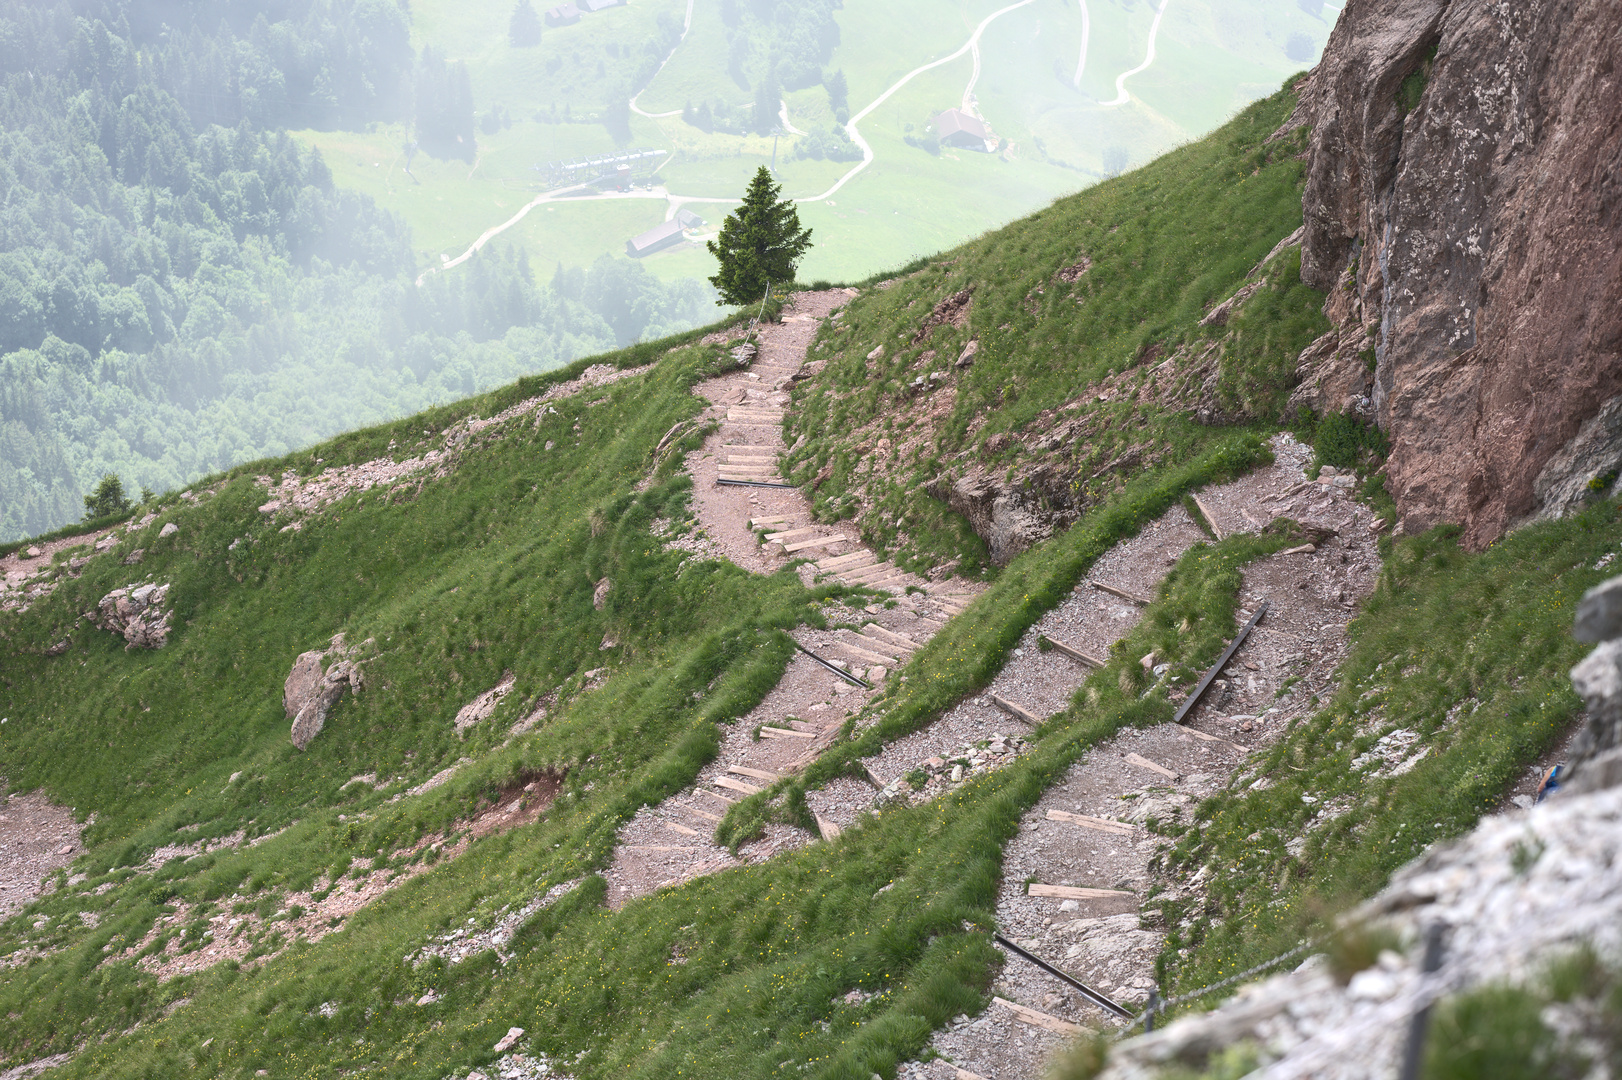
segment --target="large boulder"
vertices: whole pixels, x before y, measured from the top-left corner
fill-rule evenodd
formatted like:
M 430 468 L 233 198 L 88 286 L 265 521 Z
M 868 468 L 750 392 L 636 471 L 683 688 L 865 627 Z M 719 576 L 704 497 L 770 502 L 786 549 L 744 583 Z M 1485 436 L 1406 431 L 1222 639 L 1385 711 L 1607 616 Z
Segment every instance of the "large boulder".
M 284 709 L 291 722 L 291 742 L 302 752 L 322 730 L 330 709 L 347 691 L 360 692 L 364 681 L 359 666 L 350 659 L 341 634 L 334 638 L 328 649 L 309 651 L 298 656 L 284 685 Z
M 1622 118 L 1622 5 L 1612 0 L 1547 0 L 1506 4 L 1464 0 L 1348 0 L 1303 95 L 1295 122 L 1310 124 L 1301 277 L 1326 293 L 1338 339 L 1318 351 L 1349 359 L 1372 347 L 1376 361 L 1367 406 L 1392 440 L 1387 482 L 1409 531 L 1444 521 L 1461 523 L 1466 545 L 1480 549 L 1517 523 L 1579 508 L 1591 482 L 1604 489 L 1622 462 Z M 1322 408 L 1341 409 L 1362 399 L 1363 388 L 1329 370 Z
M 126 649 L 140 648 L 161 649 L 167 642 L 172 614 L 164 605 L 170 585 L 148 583 L 113 590 L 99 601 L 97 610 L 91 617 L 97 627 L 122 636 L 127 642 Z

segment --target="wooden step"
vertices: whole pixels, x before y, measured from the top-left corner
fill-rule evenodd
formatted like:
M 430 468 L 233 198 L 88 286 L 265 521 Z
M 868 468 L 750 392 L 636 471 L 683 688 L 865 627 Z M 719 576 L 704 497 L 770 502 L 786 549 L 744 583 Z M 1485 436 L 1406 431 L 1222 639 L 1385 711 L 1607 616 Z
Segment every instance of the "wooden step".
M 840 640 L 835 643 L 835 647 L 843 651 L 846 655 L 863 663 L 885 666 L 891 666 L 895 664 L 897 658 L 872 652 Z
M 821 835 L 824 840 L 830 841 L 837 838 L 842 833 L 842 829 L 835 823 L 817 815 L 815 819 Z
M 892 589 L 905 579 L 907 575 L 905 571 L 892 568 L 889 572 L 875 577 L 866 578 L 860 582 L 852 582 L 852 584 L 860 584 L 868 588 L 877 590 L 882 589 Z
M 820 527 L 816 526 L 810 526 L 790 530 L 767 533 L 765 537 L 767 541 L 793 540 L 813 534 L 819 531 Z
M 872 636 L 877 637 L 905 650 L 912 651 L 918 648 L 919 644 L 910 638 L 870 622 L 863 626 L 863 633 Z
M 1067 886 L 1033 883 L 1028 886 L 1027 895 L 1035 897 L 1050 897 L 1064 899 L 1103 899 L 1134 896 L 1132 892 L 1117 890 L 1073 887 Z
M 763 737 L 778 738 L 792 737 L 796 738 L 809 739 L 815 738 L 815 733 L 763 725 L 760 729 L 760 733 Z
M 771 772 L 743 766 L 732 765 L 727 767 L 727 772 L 774 782 L 782 778 L 778 774 Z
M 1203 741 L 1222 744 L 1244 753 L 1250 753 L 1251 748 L 1208 734 L 1182 724 L 1176 725 L 1180 731 Z
M 1180 778 L 1178 773 L 1172 771 L 1135 753 L 1124 754 L 1124 760 L 1129 763 L 1158 774 L 1175 781 Z
M 1018 1019 L 1026 1024 L 1063 1035 L 1072 1036 L 1080 1033 L 1083 1029 L 1080 1025 L 1038 1010 L 1027 1007 L 998 996 L 993 996 L 993 1002 L 1009 1011 Z M 960 1074 L 966 1070 L 959 1070 Z
M 1032 725 L 1037 725 L 1041 723 L 1041 719 L 1027 709 L 994 693 L 987 695 L 994 705 L 1007 714 Z
M 839 576 L 854 582 L 864 582 L 891 575 L 896 569 L 888 562 L 876 562 L 871 565 L 845 571 Z
M 1217 521 L 1215 514 L 1206 502 L 1201 499 L 1199 495 L 1190 496 L 1194 504 L 1204 518 L 1213 536 L 1219 541 L 1225 538 L 1225 532 Z
M 751 518 L 748 522 L 751 528 L 772 527 L 779 526 L 786 523 L 791 519 L 785 516 L 782 517 Z
M 696 788 L 699 792 L 729 804 L 737 802 L 737 800 L 706 788 Z
M 876 564 L 879 560 L 872 553 L 865 550 L 858 552 L 827 559 L 815 564 L 818 570 L 828 572 L 840 571 L 850 567 L 862 565 L 861 559 L 871 560 Z
M 702 835 L 699 831 L 677 823 L 668 821 L 661 821 L 661 824 L 666 828 L 679 834 L 694 837 L 698 837 Z
M 727 776 L 719 776 L 712 782 L 717 786 L 749 795 L 761 792 L 762 788 L 739 781 Z
M 1046 810 L 1047 820 L 1064 822 L 1079 825 L 1087 828 L 1119 835 L 1131 835 L 1134 830 L 1130 823 L 1054 809 Z
M 1152 602 L 1150 599 L 1131 592 L 1125 589 L 1094 580 L 1089 580 L 1089 584 L 1094 588 L 1128 601 L 1139 606 L 1146 606 Z
M 907 650 L 886 640 L 851 631 L 845 631 L 854 637 L 856 644 L 871 651 L 899 658 L 907 655 Z
M 689 806 L 681 806 L 680 809 L 684 812 L 690 813 L 700 818 L 713 822 L 718 823 L 722 820 L 721 816 L 713 814 L 698 808 Z
M 835 534 L 828 537 L 802 541 L 784 546 L 785 553 L 791 553 L 816 547 L 827 546 L 846 541 L 844 534 Z
M 1043 639 L 1048 641 L 1053 649 L 1068 657 L 1095 668 L 1101 668 L 1107 665 L 1103 658 L 1093 656 L 1044 634 Z

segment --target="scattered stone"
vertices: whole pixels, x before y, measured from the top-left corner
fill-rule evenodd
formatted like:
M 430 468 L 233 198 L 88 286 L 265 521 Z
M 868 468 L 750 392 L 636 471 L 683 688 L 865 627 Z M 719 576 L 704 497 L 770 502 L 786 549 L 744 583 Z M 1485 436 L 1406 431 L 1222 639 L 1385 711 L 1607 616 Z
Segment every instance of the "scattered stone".
M 492 1047 L 492 1052 L 499 1054 L 504 1053 L 511 1049 L 525 1033 L 525 1029 L 520 1027 L 511 1027 L 505 1035 Z
M 492 715 L 499 703 L 512 690 L 516 676 L 510 671 L 506 671 L 498 685 L 484 692 L 463 707 L 458 713 L 454 722 L 455 729 L 459 736 L 471 727 Z M 605 638 L 604 648 L 609 647 Z
M 141 563 L 144 557 L 144 549 L 137 548 L 130 552 L 123 560 L 123 565 L 135 565 Z
M 178 526 L 173 522 L 168 522 L 160 530 L 159 537 L 164 538 L 173 535 L 179 531 Z
M 97 627 L 123 636 L 127 643 L 126 648 L 160 649 L 166 644 L 172 612 L 162 607 L 170 586 L 149 583 L 135 588 L 126 587 L 114 590 L 99 602 L 93 621 Z
M 867 354 L 866 359 L 871 361 L 875 361 L 882 358 L 885 353 L 885 346 L 881 344 Z
M 24 559 L 34 559 L 42 556 L 43 552 L 39 547 L 30 545 L 19 556 Z
M 968 368 L 975 362 L 979 348 L 978 338 L 969 340 L 963 348 L 955 363 L 958 368 Z
M 325 719 L 332 707 L 346 691 L 361 692 L 363 679 L 359 666 L 348 659 L 350 650 L 343 645 L 343 634 L 334 637 L 328 649 L 305 652 L 297 658 L 284 685 L 284 711 L 292 721 L 291 739 L 296 748 L 304 751 L 323 728 Z M 323 662 L 330 655 L 337 659 L 323 670 Z
M 608 596 L 613 588 L 611 578 L 605 577 L 596 583 L 593 594 L 593 609 L 600 611 L 604 609 Z

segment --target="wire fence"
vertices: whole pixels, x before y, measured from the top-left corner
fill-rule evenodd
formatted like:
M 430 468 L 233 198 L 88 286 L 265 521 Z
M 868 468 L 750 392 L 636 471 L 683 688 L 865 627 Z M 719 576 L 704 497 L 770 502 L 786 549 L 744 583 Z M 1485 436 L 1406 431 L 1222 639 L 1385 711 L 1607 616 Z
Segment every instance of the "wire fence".
M 1317 946 L 1319 942 L 1315 940 L 1304 940 L 1291 949 L 1270 959 L 1201 988 L 1162 1000 L 1152 990 L 1148 1005 L 1142 1013 L 1130 1023 L 1115 1033 L 1116 1038 L 1125 1038 L 1141 1025 L 1147 1031 L 1153 1030 L 1155 1017 L 1167 1009 L 1202 998 L 1211 993 L 1226 988 L 1276 966 Z

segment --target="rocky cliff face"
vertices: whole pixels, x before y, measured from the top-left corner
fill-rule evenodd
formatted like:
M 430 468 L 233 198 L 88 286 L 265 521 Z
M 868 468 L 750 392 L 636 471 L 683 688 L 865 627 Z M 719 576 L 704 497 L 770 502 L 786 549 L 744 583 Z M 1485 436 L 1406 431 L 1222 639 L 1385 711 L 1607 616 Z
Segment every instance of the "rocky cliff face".
M 1311 124 L 1301 276 L 1330 295 L 1326 309 L 1337 329 L 1303 357 L 1307 387 L 1321 409 L 1362 409 L 1392 437 L 1388 483 L 1410 530 L 1449 520 L 1463 524 L 1467 545 L 1482 547 L 1522 520 L 1565 513 L 1613 482 L 1622 458 L 1622 7 L 1613 0 L 1348 0 L 1318 68 L 1304 86 L 1297 120 Z

